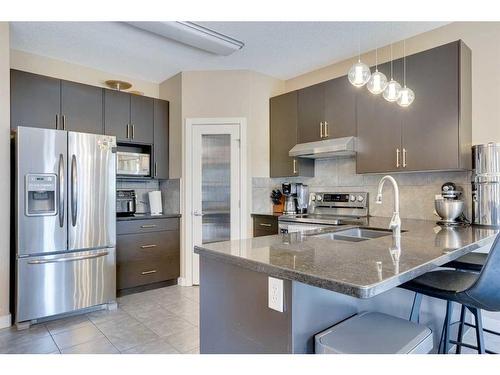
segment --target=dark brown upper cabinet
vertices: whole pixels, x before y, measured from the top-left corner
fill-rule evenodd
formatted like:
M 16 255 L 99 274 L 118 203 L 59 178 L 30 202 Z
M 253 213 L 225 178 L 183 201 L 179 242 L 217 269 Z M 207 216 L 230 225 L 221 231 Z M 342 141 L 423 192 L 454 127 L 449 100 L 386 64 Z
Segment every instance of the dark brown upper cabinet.
M 104 105 L 104 126 L 106 134 L 116 136 L 118 142 L 146 143 L 153 144 L 154 103 L 152 98 L 145 97 L 112 90 L 105 90 Z
M 298 105 L 298 92 L 294 91 L 285 94 L 270 98 L 270 177 L 286 177 L 299 176 L 310 177 L 314 176 L 314 161 L 310 159 L 294 158 L 289 156 L 289 150 L 297 144 L 298 120 L 297 103 Z
M 349 82 L 346 76 L 338 78 L 298 90 L 298 143 L 302 143 L 318 141 L 331 138 L 336 138 L 356 135 L 356 90 Z
M 66 81 L 61 81 L 61 125 L 64 130 L 74 131 L 97 134 L 103 134 L 103 89 L 97 87 Z
M 154 99 L 154 156 L 153 177 L 160 179 L 169 179 L 169 103 L 170 102 L 158 99 Z
M 10 75 L 11 95 L 11 128 L 14 129 L 19 126 L 23 126 L 56 129 L 62 129 L 59 121 L 61 101 L 61 89 L 60 80 L 26 72 L 16 70 L 12 70 Z
M 399 171 L 466 170 L 471 168 L 471 142 L 472 138 L 471 111 L 471 50 L 461 41 L 457 41 L 418 53 L 407 57 L 407 84 L 415 93 L 415 100 L 409 107 L 403 108 L 394 103 L 388 103 L 381 97 L 374 97 L 365 90 L 359 93 L 357 107 L 358 146 L 357 159 L 357 173 L 367 173 Z M 403 59 L 394 60 L 394 78 L 402 84 Z M 390 64 L 383 64 L 378 68 L 390 77 Z
M 102 89 L 86 85 L 11 69 L 11 129 L 20 126 L 25 126 L 103 134 L 102 102 L 103 98 Z

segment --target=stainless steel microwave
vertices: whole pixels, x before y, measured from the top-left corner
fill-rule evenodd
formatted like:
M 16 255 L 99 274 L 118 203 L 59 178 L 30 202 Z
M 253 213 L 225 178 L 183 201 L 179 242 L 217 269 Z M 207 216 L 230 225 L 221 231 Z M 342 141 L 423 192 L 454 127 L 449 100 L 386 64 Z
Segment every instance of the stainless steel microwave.
M 122 152 L 118 151 L 117 154 L 117 175 L 126 176 L 150 176 L 150 154 L 140 153 Z

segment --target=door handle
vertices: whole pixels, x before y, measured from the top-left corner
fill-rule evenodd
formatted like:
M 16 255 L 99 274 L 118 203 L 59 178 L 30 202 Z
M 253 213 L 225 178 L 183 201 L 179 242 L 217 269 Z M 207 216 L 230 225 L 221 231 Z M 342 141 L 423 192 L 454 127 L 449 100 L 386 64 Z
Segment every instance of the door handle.
M 65 187 L 64 164 L 64 158 L 63 154 L 60 154 L 59 159 L 59 167 L 58 165 L 59 173 L 59 208 L 59 223 L 60 227 L 64 226 L 65 204 L 64 200 L 65 192 Z
M 407 152 L 405 148 L 403 148 L 403 160 L 402 164 L 403 168 L 406 168 L 407 164 Z
M 396 150 L 396 167 L 399 168 L 400 166 L 400 150 L 398 147 Z
M 324 136 L 324 131 L 323 124 L 324 126 L 323 122 L 320 122 L 320 138 L 322 139 Z
M 297 172 L 296 159 L 293 159 L 293 174 L 297 174 Z
M 72 226 L 76 226 L 77 215 L 78 205 L 77 199 L 78 195 L 78 186 L 77 165 L 76 156 L 74 155 L 72 156 L 71 169 L 71 197 L 72 219 Z
M 143 249 L 154 248 L 158 246 L 155 244 L 151 244 L 149 245 L 142 245 L 140 246 L 142 250 Z
M 195 210 L 194 212 L 193 210 L 193 216 L 201 217 L 205 215 L 204 214 L 199 212 Z
M 325 121 L 324 124 L 324 136 L 325 138 L 329 137 L 329 132 L 328 125 L 329 125 L 327 121 Z
M 87 255 L 68 257 L 64 257 L 45 260 L 37 260 L 29 261 L 28 264 L 39 264 L 56 263 L 67 262 L 91 259 L 102 257 L 107 255 L 110 253 L 107 251 L 96 254 Z

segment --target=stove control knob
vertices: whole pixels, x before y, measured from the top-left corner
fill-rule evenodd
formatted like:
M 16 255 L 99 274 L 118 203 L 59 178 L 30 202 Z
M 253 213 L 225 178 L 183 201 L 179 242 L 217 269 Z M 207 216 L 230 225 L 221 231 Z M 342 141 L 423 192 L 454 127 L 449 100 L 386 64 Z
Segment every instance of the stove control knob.
M 311 194 L 310 199 L 311 197 L 311 201 L 315 201 L 316 199 L 316 195 L 315 194 Z
M 363 202 L 364 201 L 364 197 L 360 195 L 357 196 L 357 201 L 359 202 Z
M 354 202 L 356 199 L 357 198 L 353 195 L 349 195 L 351 196 L 349 198 L 351 202 Z
M 317 201 L 321 201 L 322 200 L 322 196 L 320 195 L 316 195 L 316 199 Z

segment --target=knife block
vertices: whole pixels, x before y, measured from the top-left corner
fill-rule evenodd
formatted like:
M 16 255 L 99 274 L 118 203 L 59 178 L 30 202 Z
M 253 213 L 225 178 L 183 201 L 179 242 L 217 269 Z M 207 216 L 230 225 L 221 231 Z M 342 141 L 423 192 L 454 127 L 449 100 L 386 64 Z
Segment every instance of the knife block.
M 278 204 L 274 204 L 273 202 L 273 213 L 283 213 L 284 209 L 285 196 L 281 196 L 280 201 Z

